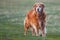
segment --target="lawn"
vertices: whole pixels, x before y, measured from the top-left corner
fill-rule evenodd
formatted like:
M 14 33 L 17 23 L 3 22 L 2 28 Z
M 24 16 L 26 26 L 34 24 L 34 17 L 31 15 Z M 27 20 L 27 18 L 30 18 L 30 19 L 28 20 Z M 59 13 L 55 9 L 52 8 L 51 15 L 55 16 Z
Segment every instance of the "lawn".
M 24 36 L 24 34 L 23 36 L 24 30 L 23 22 L 26 14 L 28 10 L 32 9 L 33 4 L 37 2 L 36 1 L 28 0 L 0 0 L 0 40 L 60 40 L 60 0 L 41 0 L 43 1 L 45 5 L 45 9 L 47 16 L 46 21 L 47 19 L 47 26 L 46 24 L 47 32 L 47 36 L 44 38 L 43 39 L 40 35 L 39 37 L 33 36 L 35 37 L 32 36 L 30 30 L 27 35 L 28 36 Z

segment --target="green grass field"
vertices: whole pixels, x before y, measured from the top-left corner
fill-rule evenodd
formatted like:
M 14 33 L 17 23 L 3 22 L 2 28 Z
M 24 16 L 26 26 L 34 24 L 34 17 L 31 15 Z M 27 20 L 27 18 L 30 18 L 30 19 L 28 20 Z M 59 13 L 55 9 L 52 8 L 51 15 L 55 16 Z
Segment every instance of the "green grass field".
M 47 15 L 47 20 L 46 18 L 47 22 L 47 27 L 46 25 L 47 31 L 47 36 L 44 38 L 43 39 L 40 35 L 39 37 L 33 36 L 35 37 L 32 36 L 30 30 L 27 35 L 28 36 L 25 36 L 23 35 L 24 31 L 23 27 L 24 29 L 23 25 L 23 21 L 27 12 L 27 11 L 31 9 L 33 5 L 36 1 L 28 0 L 0 0 L 0 40 L 60 40 L 60 0 L 41 0 L 44 2 L 45 6 L 46 13 Z

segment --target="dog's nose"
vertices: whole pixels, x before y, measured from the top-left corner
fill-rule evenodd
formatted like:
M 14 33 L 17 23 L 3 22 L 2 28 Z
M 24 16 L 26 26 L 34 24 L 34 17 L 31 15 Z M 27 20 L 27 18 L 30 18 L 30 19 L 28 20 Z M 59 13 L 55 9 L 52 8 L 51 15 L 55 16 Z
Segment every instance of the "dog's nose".
M 36 10 L 39 12 L 39 9 Z
M 41 12 L 41 8 L 39 8 L 41 7 L 37 8 L 37 12 Z
M 41 7 L 38 6 L 36 9 L 37 12 L 41 12 Z

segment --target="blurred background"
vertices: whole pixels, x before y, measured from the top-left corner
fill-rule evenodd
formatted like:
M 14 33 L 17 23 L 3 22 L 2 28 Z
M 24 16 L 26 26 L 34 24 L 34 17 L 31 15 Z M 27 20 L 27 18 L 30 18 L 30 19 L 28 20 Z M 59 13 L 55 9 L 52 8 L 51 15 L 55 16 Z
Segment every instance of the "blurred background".
M 0 0 L 0 40 L 60 40 L 60 0 Z M 27 35 L 28 36 L 25 36 L 23 35 L 24 31 L 23 22 L 26 14 L 28 10 L 32 9 L 33 4 L 37 2 L 43 2 L 45 6 L 45 10 L 47 15 L 46 21 L 47 19 L 47 27 L 46 25 L 47 31 L 47 35 L 45 39 L 41 38 L 43 37 L 38 37 L 38 38 L 34 36 L 33 38 L 30 31 L 29 31 Z

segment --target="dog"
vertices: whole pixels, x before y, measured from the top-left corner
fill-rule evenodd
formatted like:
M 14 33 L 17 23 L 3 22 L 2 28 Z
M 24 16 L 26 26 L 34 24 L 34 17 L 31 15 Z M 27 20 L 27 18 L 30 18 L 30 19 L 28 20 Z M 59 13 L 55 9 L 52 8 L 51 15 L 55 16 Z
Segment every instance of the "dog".
M 25 19 L 24 20 L 24 35 L 26 35 L 29 28 L 30 28 L 32 32 L 32 35 L 33 37 L 35 32 L 36 36 L 42 35 L 42 37 L 45 37 L 47 32 L 46 31 L 46 24 L 45 26 L 46 22 L 46 14 L 44 8 L 45 7 L 43 3 L 36 3 L 32 6 L 34 7 L 29 11 L 28 12 L 26 15 Z

